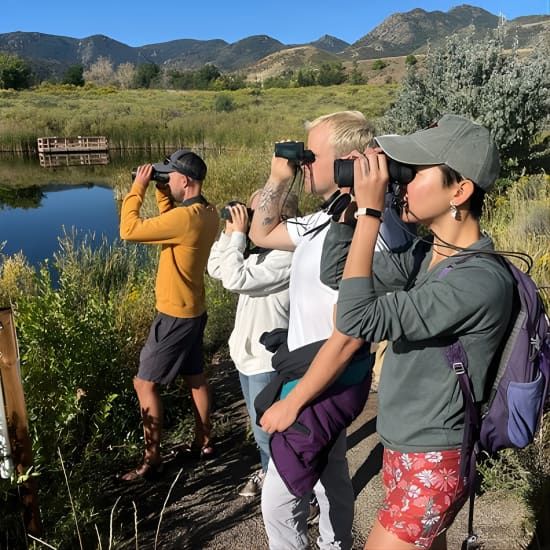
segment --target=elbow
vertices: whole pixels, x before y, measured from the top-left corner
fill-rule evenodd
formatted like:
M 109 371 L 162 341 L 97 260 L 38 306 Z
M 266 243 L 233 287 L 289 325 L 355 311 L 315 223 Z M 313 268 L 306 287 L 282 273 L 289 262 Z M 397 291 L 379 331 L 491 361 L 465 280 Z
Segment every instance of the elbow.
M 365 341 L 364 339 L 352 336 L 341 332 L 337 329 L 335 329 L 333 336 L 338 342 L 343 354 L 347 356 L 350 356 L 357 352 L 363 345 Z
M 135 241 L 136 240 L 133 234 L 132 228 L 128 226 L 122 226 L 121 224 L 120 229 L 120 238 L 123 240 L 131 241 Z

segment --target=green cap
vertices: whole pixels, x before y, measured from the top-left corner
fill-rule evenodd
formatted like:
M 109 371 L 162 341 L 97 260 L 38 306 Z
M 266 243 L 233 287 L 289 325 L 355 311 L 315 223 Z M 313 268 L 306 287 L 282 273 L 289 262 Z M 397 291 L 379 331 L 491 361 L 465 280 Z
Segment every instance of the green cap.
M 464 178 L 469 179 L 484 190 L 489 190 L 498 176 L 500 168 L 500 163 L 497 149 L 488 129 L 465 118 L 457 115 L 447 114 L 442 117 L 436 125 L 405 136 L 389 135 L 381 136 L 374 138 L 386 155 L 401 163 L 416 166 L 434 165 L 445 164 L 457 172 Z

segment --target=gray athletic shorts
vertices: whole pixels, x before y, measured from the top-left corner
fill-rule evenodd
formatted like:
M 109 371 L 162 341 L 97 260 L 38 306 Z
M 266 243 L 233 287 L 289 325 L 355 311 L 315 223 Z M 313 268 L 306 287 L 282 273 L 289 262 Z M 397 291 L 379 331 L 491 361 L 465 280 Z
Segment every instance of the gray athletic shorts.
M 203 335 L 207 320 L 206 312 L 199 317 L 191 318 L 177 318 L 159 312 L 153 322 L 151 326 L 148 338 L 140 354 L 140 363 L 137 378 L 165 385 L 171 383 L 180 372 L 184 375 L 195 375 L 203 372 Z

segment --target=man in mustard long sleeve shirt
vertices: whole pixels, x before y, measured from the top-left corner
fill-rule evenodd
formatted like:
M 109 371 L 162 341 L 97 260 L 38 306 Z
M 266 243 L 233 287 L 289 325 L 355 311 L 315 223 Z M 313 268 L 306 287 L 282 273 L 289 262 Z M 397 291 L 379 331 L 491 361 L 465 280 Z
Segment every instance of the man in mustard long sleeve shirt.
M 205 303 L 204 274 L 210 250 L 217 234 L 219 219 L 216 209 L 208 203 L 201 193 L 207 167 L 203 160 L 193 152 L 183 149 L 175 152 L 163 163 L 138 167 L 134 182 L 122 205 L 120 231 L 121 239 L 162 246 L 156 280 L 156 308 L 158 313 L 152 324 L 148 338 L 141 352 L 139 369 L 133 383 L 139 400 L 144 430 L 145 450 L 143 462 L 135 469 L 122 476 L 123 481 L 132 481 L 159 473 L 162 460 L 160 446 L 163 417 L 163 410 L 158 386 L 171 383 L 179 373 L 183 375 L 191 391 L 196 423 L 194 447 L 203 457 L 213 453 L 210 439 L 209 400 L 208 386 L 203 371 L 202 342 L 207 317 Z M 156 197 L 159 210 L 159 216 L 147 219 L 140 218 L 140 209 L 154 170 L 159 173 L 169 174 L 168 184 L 157 184 Z

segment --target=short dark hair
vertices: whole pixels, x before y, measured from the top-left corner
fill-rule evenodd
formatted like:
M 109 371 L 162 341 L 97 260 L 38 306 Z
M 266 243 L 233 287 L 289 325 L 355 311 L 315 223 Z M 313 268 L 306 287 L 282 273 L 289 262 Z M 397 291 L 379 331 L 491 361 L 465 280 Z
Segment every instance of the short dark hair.
M 474 218 L 479 220 L 482 215 L 485 195 L 485 191 L 474 182 L 474 190 L 469 200 L 470 212 Z M 449 187 L 453 184 L 461 181 L 465 179 L 461 174 L 444 164 L 438 165 L 443 175 L 444 181 L 444 186 Z

